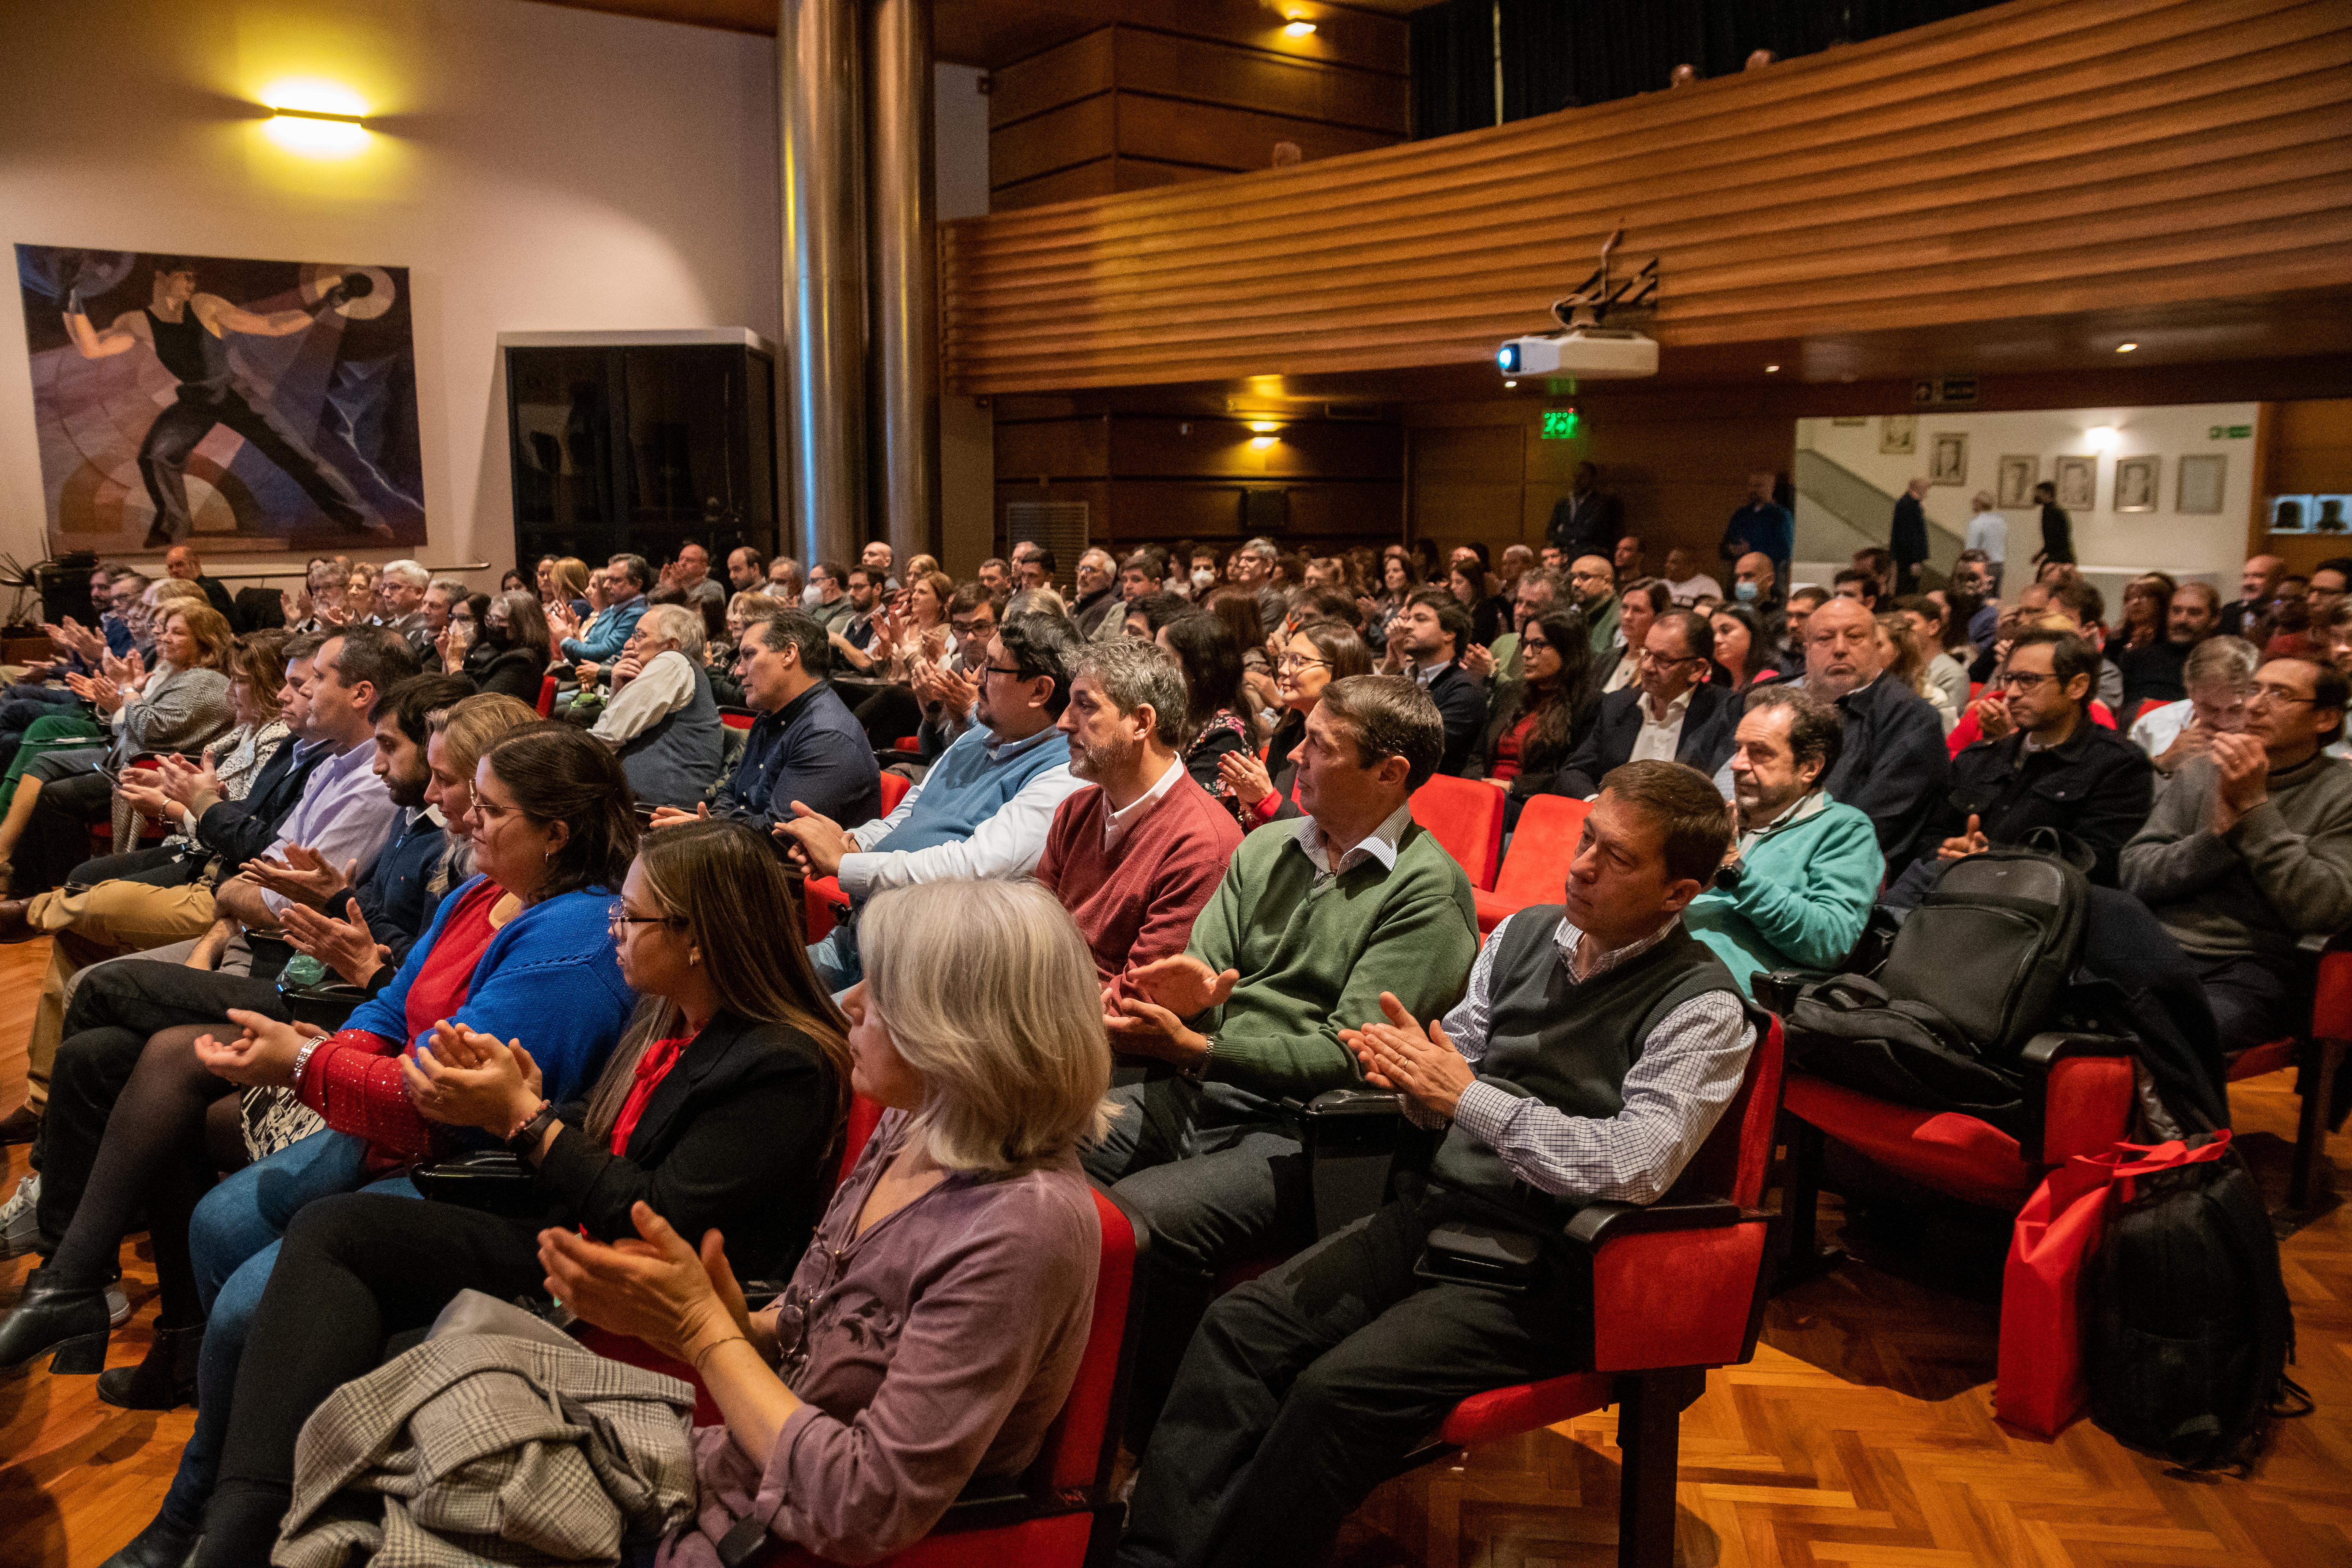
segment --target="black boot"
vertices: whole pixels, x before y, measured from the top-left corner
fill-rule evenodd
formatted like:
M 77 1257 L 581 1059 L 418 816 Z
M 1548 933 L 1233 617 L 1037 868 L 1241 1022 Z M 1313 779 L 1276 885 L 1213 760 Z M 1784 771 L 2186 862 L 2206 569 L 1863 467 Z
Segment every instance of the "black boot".
M 102 1564 L 102 1568 L 183 1568 L 200 1539 L 198 1531 L 178 1528 L 161 1516 Z
M 77 1286 L 58 1282 L 48 1269 L 41 1268 L 29 1274 L 16 1307 L 0 1324 L 0 1371 L 14 1373 L 44 1353 L 55 1351 L 49 1370 L 58 1373 L 90 1375 L 103 1369 L 110 1330 L 110 1314 L 102 1285 Z
M 100 1373 L 97 1391 L 103 1401 L 119 1407 L 139 1410 L 167 1410 L 195 1403 L 199 1355 L 205 1329 L 200 1324 L 188 1327 L 156 1330 L 152 1344 L 143 1360 L 136 1367 L 118 1367 Z

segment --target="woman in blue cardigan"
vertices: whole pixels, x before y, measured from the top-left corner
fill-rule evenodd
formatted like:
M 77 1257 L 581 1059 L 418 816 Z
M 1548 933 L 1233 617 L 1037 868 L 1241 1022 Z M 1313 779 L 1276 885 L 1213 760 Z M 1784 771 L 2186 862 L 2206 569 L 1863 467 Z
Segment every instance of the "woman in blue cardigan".
M 199 1038 L 194 1051 L 205 1068 L 236 1084 L 294 1087 L 330 1127 L 237 1173 L 194 1201 L 181 1252 L 176 1227 L 149 1195 L 160 1269 L 184 1258 L 205 1318 L 197 1373 L 199 1417 L 159 1517 L 110 1563 L 117 1568 L 182 1563 L 195 1542 L 226 1431 L 246 1326 L 261 1295 L 286 1227 L 308 1202 L 359 1188 L 415 1196 L 405 1167 L 443 1147 L 448 1131 L 427 1124 L 409 1103 L 399 1064 L 443 1020 L 501 1038 L 527 1037 L 550 1095 L 568 1099 L 593 1082 L 636 1000 L 621 977 L 607 924 L 609 905 L 635 852 L 638 828 L 625 779 L 613 753 L 576 727 L 542 722 L 511 731 L 480 759 L 465 825 L 479 875 L 450 893 L 393 982 L 333 1035 L 236 1010 L 237 1039 Z M 60 1370 L 97 1370 L 104 1356 L 105 1310 L 100 1298 L 94 1322 L 60 1323 L 64 1361 L 95 1340 L 96 1354 Z

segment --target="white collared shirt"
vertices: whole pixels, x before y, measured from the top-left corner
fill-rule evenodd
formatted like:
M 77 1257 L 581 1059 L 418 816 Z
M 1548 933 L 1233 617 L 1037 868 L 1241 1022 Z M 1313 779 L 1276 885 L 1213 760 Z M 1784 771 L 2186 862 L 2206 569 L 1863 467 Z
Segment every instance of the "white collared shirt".
M 1330 863 L 1321 831 L 1312 816 L 1301 817 L 1296 830 L 1296 839 L 1318 873 L 1318 888 L 1369 859 L 1378 860 L 1384 869 L 1393 868 L 1402 833 L 1412 820 L 1410 803 L 1401 805 L 1362 839 L 1345 853 L 1335 868 Z
M 1637 698 L 1636 706 L 1642 725 L 1629 754 L 1629 761 L 1654 760 L 1672 761 L 1675 758 L 1680 735 L 1696 687 L 1687 689 L 1669 704 L 1664 720 L 1654 717 L 1651 700 L 1646 691 Z
M 1127 805 L 1108 812 L 1104 824 L 1104 848 L 1107 853 L 1115 848 L 1134 824 L 1149 814 L 1186 773 L 1181 764 L 1171 758 L 1164 768 L 1160 778 L 1140 795 Z

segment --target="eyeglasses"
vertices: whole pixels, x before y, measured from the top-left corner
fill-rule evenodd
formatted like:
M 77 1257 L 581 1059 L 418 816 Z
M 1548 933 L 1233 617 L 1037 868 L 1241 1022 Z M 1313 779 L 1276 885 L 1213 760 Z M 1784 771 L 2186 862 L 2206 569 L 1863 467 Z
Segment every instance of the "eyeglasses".
M 1698 656 L 1683 656 L 1675 658 L 1664 658 L 1645 647 L 1638 654 L 1638 662 L 1663 668 L 1691 662 L 1702 662 Z
M 1328 661 L 1286 653 L 1277 658 L 1276 665 L 1277 669 L 1294 671 L 1315 667 L 1328 667 Z
M 2284 687 L 2266 683 L 2257 683 L 2251 689 L 2246 699 L 2249 703 L 2257 699 L 2281 705 L 2315 704 L 2317 698 L 2302 696 Z
M 1029 674 L 1015 667 L 1003 667 L 992 664 L 980 667 L 985 672 L 1003 675 L 1015 679 L 1030 679 Z
M 2003 672 L 2001 681 L 2004 686 L 2024 691 L 2031 691 L 2038 689 L 2041 685 L 2056 679 L 2055 674 L 2019 671 Z
M 688 923 L 685 917 L 633 915 L 627 912 L 625 903 L 616 900 L 608 906 L 608 932 L 616 941 L 621 936 L 625 926 L 636 925 L 683 926 Z

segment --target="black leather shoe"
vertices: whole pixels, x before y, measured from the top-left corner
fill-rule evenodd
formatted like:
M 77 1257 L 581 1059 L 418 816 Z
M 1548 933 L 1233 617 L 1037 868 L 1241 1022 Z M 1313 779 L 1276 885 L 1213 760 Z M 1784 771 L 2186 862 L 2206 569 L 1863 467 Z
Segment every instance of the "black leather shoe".
M 0 943 L 14 943 L 25 942 L 45 933 L 31 925 L 28 917 L 29 900 L 10 899 L 0 901 Z
M 190 1327 L 157 1330 L 151 1349 L 136 1367 L 118 1367 L 100 1373 L 97 1391 L 101 1400 L 119 1407 L 138 1410 L 166 1410 L 195 1403 L 199 1356 L 205 1331 L 204 1324 Z
M 178 1530 L 159 1517 L 102 1564 L 102 1568 L 184 1568 L 201 1539 L 199 1531 Z
M 27 1102 L 0 1120 L 0 1145 L 34 1142 L 37 1138 L 41 1117 Z
M 45 1268 L 28 1275 L 16 1305 L 0 1323 L 0 1372 L 16 1373 L 44 1353 L 54 1352 L 49 1370 L 61 1374 L 92 1375 L 103 1369 L 110 1331 L 110 1312 L 102 1288 L 61 1285 Z

